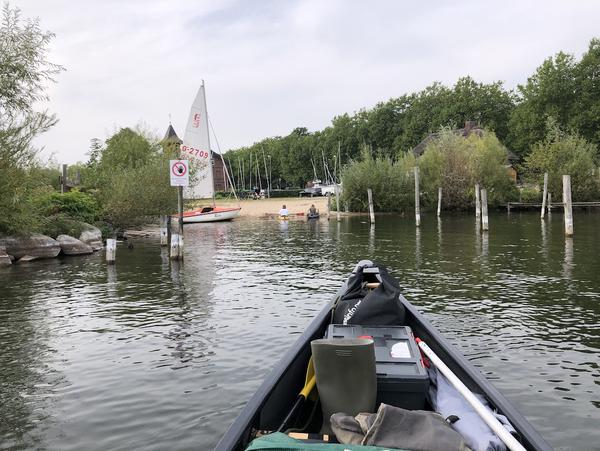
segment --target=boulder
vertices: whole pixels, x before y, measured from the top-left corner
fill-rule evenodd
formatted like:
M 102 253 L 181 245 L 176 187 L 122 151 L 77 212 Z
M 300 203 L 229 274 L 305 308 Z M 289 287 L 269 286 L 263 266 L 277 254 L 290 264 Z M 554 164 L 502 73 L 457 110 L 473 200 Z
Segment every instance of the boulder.
M 0 238 L 0 245 L 5 247 L 7 254 L 12 255 L 17 259 L 27 256 L 41 258 L 54 258 L 61 252 L 60 244 L 55 240 L 50 237 L 43 235 L 35 234 L 28 237 L 8 237 Z
M 8 266 L 12 264 L 12 260 L 10 255 L 6 254 L 5 246 L 0 246 L 0 267 L 4 266 Z
M 56 239 L 59 243 L 61 247 L 62 253 L 66 255 L 82 255 L 94 253 L 91 246 L 75 238 L 68 235 L 59 235 Z
M 95 251 L 103 249 L 102 235 L 101 230 L 89 224 L 83 223 L 84 227 L 85 227 L 79 238 L 79 240 L 88 245 Z
M 26 256 L 23 256 L 16 261 L 19 263 L 25 263 L 33 261 L 38 259 L 40 257 L 28 255 L 24 255 Z

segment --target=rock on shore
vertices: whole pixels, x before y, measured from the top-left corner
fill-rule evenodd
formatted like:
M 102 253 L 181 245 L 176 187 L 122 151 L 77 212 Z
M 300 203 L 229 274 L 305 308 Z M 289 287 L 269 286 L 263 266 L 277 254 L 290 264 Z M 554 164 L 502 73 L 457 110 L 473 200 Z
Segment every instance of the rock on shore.
M 10 237 L 0 238 L 0 246 L 4 247 L 6 253 L 13 256 L 17 259 L 26 256 L 41 258 L 54 258 L 61 252 L 61 246 L 57 241 L 45 235 L 36 234 L 28 237 Z
M 6 252 L 5 246 L 0 246 L 0 267 L 4 266 L 8 266 L 12 264 L 11 258 L 10 257 Z
M 68 235 L 60 235 L 55 239 L 60 245 L 63 254 L 68 256 L 89 254 L 93 253 L 93 249 L 90 245 L 83 242 L 75 238 Z
M 101 230 L 89 224 L 83 223 L 85 227 L 79 238 L 80 241 L 90 246 L 94 252 L 103 248 L 102 235 Z

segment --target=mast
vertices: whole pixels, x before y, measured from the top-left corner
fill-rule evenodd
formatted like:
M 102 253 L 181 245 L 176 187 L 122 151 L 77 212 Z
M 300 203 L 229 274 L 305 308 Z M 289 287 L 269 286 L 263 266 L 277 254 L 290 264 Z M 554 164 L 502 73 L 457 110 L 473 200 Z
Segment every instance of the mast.
M 270 183 L 268 175 L 266 160 L 264 149 L 265 148 L 261 146 L 262 151 L 263 155 L 263 160 L 264 164 L 266 181 L 267 187 L 267 197 L 270 198 L 270 189 L 271 191 Z
M 206 98 L 206 92 L 204 80 L 202 80 L 202 87 L 204 94 L 203 98 L 205 115 L 204 120 L 206 124 L 207 136 L 209 159 L 208 157 L 209 170 L 208 174 L 211 179 L 212 189 L 212 200 L 213 208 L 216 206 L 215 197 L 214 181 L 213 170 L 213 158 L 210 143 L 210 133 L 208 133 L 209 127 L 208 118 L 208 114 Z

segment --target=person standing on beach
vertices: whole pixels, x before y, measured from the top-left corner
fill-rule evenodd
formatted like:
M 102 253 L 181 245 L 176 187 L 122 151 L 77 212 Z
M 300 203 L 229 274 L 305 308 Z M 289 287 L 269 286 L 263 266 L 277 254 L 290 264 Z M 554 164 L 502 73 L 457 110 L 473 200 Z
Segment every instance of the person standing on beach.
M 286 207 L 286 205 L 283 205 L 283 206 L 279 213 L 279 216 L 284 217 L 288 217 L 289 215 L 289 213 Z

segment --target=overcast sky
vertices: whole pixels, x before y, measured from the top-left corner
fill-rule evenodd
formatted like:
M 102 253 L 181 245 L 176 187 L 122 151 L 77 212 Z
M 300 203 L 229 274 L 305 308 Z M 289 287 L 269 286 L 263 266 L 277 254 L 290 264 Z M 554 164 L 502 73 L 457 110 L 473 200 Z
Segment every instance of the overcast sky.
M 183 1 L 123 0 L 11 0 L 11 6 L 20 6 L 24 17 L 39 17 L 43 29 L 56 33 L 49 59 L 66 67 L 51 90 L 49 107 L 61 122 L 37 141 L 47 156 L 53 153 L 60 164 L 87 160 L 90 138 L 107 139 L 117 128 L 141 124 L 162 137 L 171 118 L 176 131 L 182 137 L 189 108 L 202 79 L 206 82 L 208 110 L 222 150 L 251 144 L 267 136 L 285 135 L 299 125 L 313 131 L 326 127 L 335 115 L 354 111 L 420 89 L 437 80 L 451 86 L 460 76 L 469 75 L 481 82 L 503 81 L 509 89 L 524 81 L 545 58 L 562 50 L 581 56 L 593 36 L 600 36 L 600 1 L 445 1 L 253 0 Z

